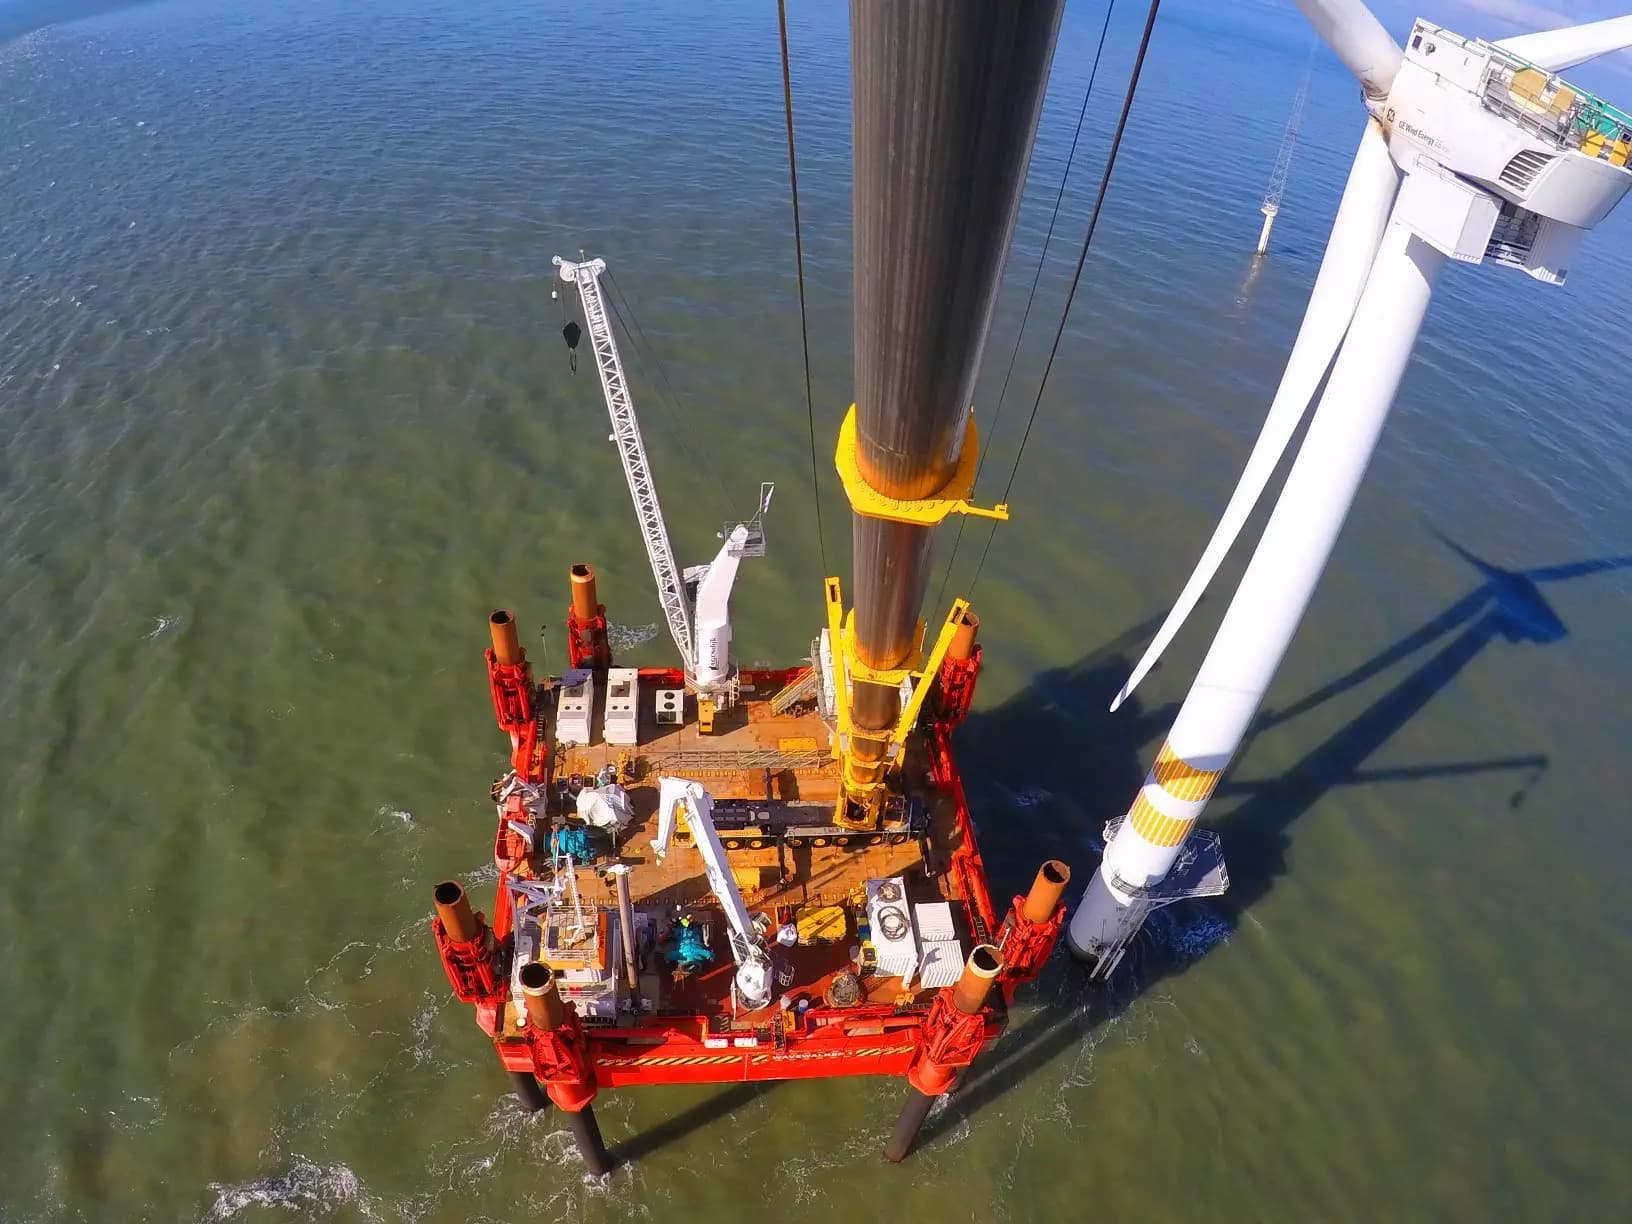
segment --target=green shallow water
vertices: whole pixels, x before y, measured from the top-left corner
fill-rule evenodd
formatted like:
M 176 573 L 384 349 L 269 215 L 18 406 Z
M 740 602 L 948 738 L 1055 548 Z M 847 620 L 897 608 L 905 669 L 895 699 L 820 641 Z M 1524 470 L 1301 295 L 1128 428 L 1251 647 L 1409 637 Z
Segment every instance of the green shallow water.
M 628 660 L 666 663 L 659 613 L 590 369 L 568 370 L 548 257 L 586 247 L 608 258 L 646 333 L 631 372 L 678 551 L 689 562 L 773 478 L 772 550 L 739 584 L 737 650 L 748 663 L 796 659 L 818 626 L 823 558 L 812 507 L 773 18 L 760 8 L 522 5 L 165 3 L 0 6 L 0 846 L 0 1219 L 332 1219 L 941 1218 L 1512 1219 L 1600 1218 L 1632 1201 L 1624 1152 L 1628 741 L 1629 432 L 1602 323 L 1627 316 L 1626 218 L 1607 222 L 1562 292 L 1487 268 L 1449 271 L 1365 491 L 1253 739 L 1209 813 L 1231 856 L 1231 896 L 1156 923 L 1116 991 L 1095 997 L 1062 958 L 1026 996 L 1003 1043 L 929 1125 L 924 1149 L 900 1170 L 877 1158 L 901 1085 L 873 1080 L 608 1093 L 596 1104 L 608 1142 L 634 1160 L 603 1185 L 586 1185 L 552 1117 L 521 1118 L 467 1010 L 451 1001 L 427 935 L 428 886 L 451 873 L 490 887 L 488 782 L 502 760 L 480 673 L 486 611 L 510 605 L 558 666 L 568 563 L 591 558 Z M 1224 606 L 1212 599 L 1135 701 L 1113 717 L 1104 708 L 1188 570 L 1247 453 L 1306 296 L 1359 124 L 1350 86 L 1322 60 L 1274 258 L 1251 270 L 1257 203 L 1308 43 L 1289 9 L 1173 4 L 1163 20 L 1095 251 L 1013 492 L 1015 511 L 974 587 L 989 663 L 960 747 L 995 888 L 1006 896 L 1051 854 L 1087 871 L 1098 826 L 1128 802 Z M 795 5 L 793 30 L 819 447 L 849 401 L 847 40 L 842 9 Z M 1000 493 L 1062 300 L 1137 29 L 1119 13 L 1032 320 L 990 446 Z M 1090 65 L 1100 10 L 1070 10 L 983 386 L 990 422 Z M 826 567 L 848 567 L 843 500 L 822 459 Z M 1260 67 L 1265 106 L 1231 114 L 1208 105 L 1246 62 Z M 986 535 L 972 526 L 954 562 L 952 588 L 970 582 Z

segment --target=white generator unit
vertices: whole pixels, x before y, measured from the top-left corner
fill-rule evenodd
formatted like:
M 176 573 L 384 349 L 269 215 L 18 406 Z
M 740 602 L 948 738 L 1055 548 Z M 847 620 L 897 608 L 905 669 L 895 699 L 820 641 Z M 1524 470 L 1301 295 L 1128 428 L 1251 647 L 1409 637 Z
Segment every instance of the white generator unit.
M 922 951 L 918 986 L 924 989 L 945 988 L 955 986 L 962 975 L 965 960 L 960 943 L 954 939 L 946 941 L 925 941 Z
M 631 746 L 638 744 L 638 723 L 639 671 L 633 668 L 610 668 L 607 673 L 603 727 L 603 739 L 608 745 Z
M 955 985 L 962 974 L 965 958 L 961 944 L 958 940 L 950 902 L 919 903 L 913 907 L 914 922 L 921 945 L 918 985 L 925 989 L 943 988 Z
M 910 977 L 918 971 L 920 960 L 918 942 L 911 915 L 911 907 L 906 898 L 904 878 L 900 876 L 866 881 L 867 909 L 872 942 L 876 955 L 876 972 L 882 976 Z
M 569 669 L 563 673 L 562 681 L 557 693 L 555 738 L 557 743 L 565 745 L 588 745 L 593 743 L 592 716 L 594 701 L 594 687 L 593 672 L 587 669 Z
M 913 906 L 914 923 L 918 936 L 926 942 L 956 940 L 956 933 L 950 903 L 946 902 L 918 903 Z
M 684 689 L 656 689 L 655 694 L 655 721 L 660 725 L 682 725 L 684 720 Z

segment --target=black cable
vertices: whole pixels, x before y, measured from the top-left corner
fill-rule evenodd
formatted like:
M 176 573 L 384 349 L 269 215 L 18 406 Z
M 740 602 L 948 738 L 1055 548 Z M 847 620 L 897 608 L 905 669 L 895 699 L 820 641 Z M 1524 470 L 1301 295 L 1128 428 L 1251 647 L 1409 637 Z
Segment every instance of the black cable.
M 1071 284 L 1024 432 L 1001 500 L 1007 503 L 1063 336 L 1107 192 L 1131 110 L 1161 1 L 1152 0 L 1130 75 L 1128 86 Z M 970 585 L 971 593 L 978 582 L 995 534 L 995 523 Z
M 791 76 L 785 0 L 778 0 L 778 13 L 792 211 L 793 216 L 802 344 L 811 465 L 813 501 L 824 575 L 832 573 L 828 567 L 821 513 L 813 398 L 811 381 L 805 282 L 803 271 L 802 237 L 796 164 L 795 135 L 791 88 Z
M 712 465 L 695 455 L 687 443 L 684 425 L 685 410 L 632 307 L 608 268 L 604 276 L 616 296 L 605 298 L 613 316 L 623 325 L 623 330 L 638 355 L 656 374 L 670 401 L 665 404 L 661 393 L 656 399 L 669 418 L 670 429 L 692 469 L 706 473 L 718 491 L 728 510 L 732 502 L 728 490 Z
M 992 418 L 986 434 L 988 442 L 995 440 L 1007 393 L 1037 292 L 1075 156 L 1106 40 L 1115 0 L 1109 0 L 1089 78 L 1043 245 Z M 957 533 L 933 607 L 940 608 L 960 548 L 968 516 L 960 516 Z M 979 456 L 974 483 L 978 488 L 980 475 L 990 454 L 989 444 Z

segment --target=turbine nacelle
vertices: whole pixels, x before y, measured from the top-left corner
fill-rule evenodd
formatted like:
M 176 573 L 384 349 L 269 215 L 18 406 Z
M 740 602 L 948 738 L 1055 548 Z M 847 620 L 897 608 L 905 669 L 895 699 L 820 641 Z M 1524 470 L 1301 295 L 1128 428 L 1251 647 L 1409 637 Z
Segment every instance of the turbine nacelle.
M 1475 205 L 1451 244 L 1434 232 L 1419 235 L 1453 258 L 1477 263 L 1487 255 L 1550 283 L 1561 283 L 1581 233 L 1606 217 L 1632 186 L 1632 117 L 1501 45 L 1466 37 L 1423 19 L 1417 19 L 1386 97 L 1366 99 L 1369 107 L 1388 132 L 1390 154 L 1404 172 L 1439 167 L 1495 197 L 1495 206 Z
M 1295 0 L 1298 6 L 1360 83 L 1372 119 L 1363 135 L 1293 352 L 1245 471 L 1195 569 L 1156 636 L 1111 704 L 1115 710 L 1151 670 L 1201 598 L 1248 519 L 1343 343 L 1387 230 L 1398 224 L 1442 255 L 1465 263 L 1496 262 L 1520 268 L 1539 281 L 1562 284 L 1582 233 L 1607 215 L 1631 187 L 1632 117 L 1559 79 L 1554 72 L 1632 45 L 1632 16 L 1492 43 L 1465 37 L 1426 20 L 1417 20 L 1403 50 L 1394 43 L 1361 0 Z

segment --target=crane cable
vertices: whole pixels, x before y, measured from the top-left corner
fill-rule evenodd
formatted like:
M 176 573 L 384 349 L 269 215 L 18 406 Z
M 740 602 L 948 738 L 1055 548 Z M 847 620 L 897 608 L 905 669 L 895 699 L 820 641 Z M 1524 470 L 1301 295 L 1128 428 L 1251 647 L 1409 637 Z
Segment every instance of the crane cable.
M 1076 153 L 1106 40 L 1115 0 L 1109 0 L 1081 108 L 1078 115 L 1071 145 L 1055 199 L 1048 228 L 998 397 L 991 424 L 986 431 L 988 437 L 994 439 L 1027 325 L 1038 291 L 1042 274 Z M 933 607 L 940 607 L 961 546 L 961 542 L 968 520 L 967 516 L 959 516 L 958 528 L 938 592 Z M 989 447 L 981 452 L 976 469 L 975 482 L 977 486 L 990 451 Z
M 809 346 L 796 157 L 787 18 L 785 0 L 778 0 L 778 14 L 791 202 L 793 219 L 805 387 L 806 392 L 813 502 L 824 576 L 831 572 L 828 567 L 821 511 Z
M 707 448 L 700 459 L 686 442 L 685 409 L 633 308 L 611 270 L 606 268 L 605 278 L 613 293 L 604 299 L 612 317 L 618 321 L 636 354 L 656 374 L 663 390 L 655 397 L 681 450 L 692 470 L 704 473 L 717 489 L 723 507 L 729 512 L 731 496 L 717 469 L 707 460 Z
M 1130 75 L 1129 82 L 1070 287 L 1051 348 L 1008 480 L 1002 500 L 1007 503 L 1060 344 L 1097 225 L 1131 111 L 1161 0 L 1151 0 L 1146 20 Z M 978 582 L 995 534 L 994 524 L 970 585 L 971 594 Z

